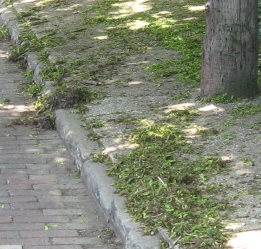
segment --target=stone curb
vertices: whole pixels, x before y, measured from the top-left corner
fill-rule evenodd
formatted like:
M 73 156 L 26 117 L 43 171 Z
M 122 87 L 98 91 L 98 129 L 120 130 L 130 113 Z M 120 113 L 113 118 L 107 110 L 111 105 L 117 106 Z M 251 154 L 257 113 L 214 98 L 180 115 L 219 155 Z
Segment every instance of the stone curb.
M 18 43 L 18 40 L 21 33 L 20 30 L 19 26 L 16 20 L 16 16 L 14 12 L 8 8 L 3 5 L 3 0 L 0 0 L 0 10 L 1 18 L 4 22 L 4 25 L 8 28 L 9 32 L 10 35 L 12 40 L 16 43 Z
M 81 173 L 82 177 L 88 188 L 94 197 L 101 211 L 105 218 L 122 240 L 126 249 L 160 249 L 159 236 L 143 236 L 140 230 L 140 225 L 137 223 L 132 221 L 124 203 L 124 199 L 115 193 L 115 190 L 112 186 L 112 179 L 107 176 L 106 172 L 107 168 L 106 165 L 95 163 L 91 160 L 91 154 L 96 152 L 99 148 L 97 143 L 88 138 L 88 132 L 82 128 L 78 116 L 69 110 L 56 110 L 56 122 L 57 130 L 63 140 L 68 151 L 72 157 L 77 168 Z M 15 19 L 15 14 L 9 8 L 3 7 L 3 1 L 0 0 L 1 17 L 5 25 L 8 27 L 11 38 L 16 44 L 18 42 L 21 31 L 18 24 Z M 37 83 L 42 83 L 48 88 L 50 82 L 43 80 L 40 75 L 41 64 L 37 59 L 36 53 L 31 52 L 26 53 L 27 69 L 34 71 L 34 81 Z
M 93 195 L 100 209 L 107 221 L 113 228 L 123 241 L 126 249 L 160 249 L 158 236 L 143 236 L 140 230 L 140 225 L 132 221 L 128 213 L 127 213 L 123 198 L 116 194 L 115 195 L 115 190 L 112 186 L 113 180 L 106 175 L 107 166 L 103 164 L 93 162 L 91 159 L 91 154 L 98 148 L 96 143 L 88 139 L 87 131 L 80 127 L 80 121 L 76 115 L 68 110 L 56 110 L 56 124 L 58 132 L 64 141 L 68 151 L 72 156 L 86 184 Z

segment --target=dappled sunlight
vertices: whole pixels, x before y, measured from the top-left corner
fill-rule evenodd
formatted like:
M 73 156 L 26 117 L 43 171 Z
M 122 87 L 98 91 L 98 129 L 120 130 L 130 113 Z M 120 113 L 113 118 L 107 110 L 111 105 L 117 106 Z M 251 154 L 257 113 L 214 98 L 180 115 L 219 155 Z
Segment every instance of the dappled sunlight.
M 149 61 L 140 61 L 138 62 L 133 62 L 125 63 L 128 65 L 136 65 L 149 64 Z
M 4 104 L 0 104 L 0 111 L 3 110 L 9 110 L 7 111 L 11 110 L 15 112 L 20 112 L 18 113 L 30 111 L 34 110 L 34 109 L 33 105 L 14 105 L 10 104 L 8 105 Z
M 66 161 L 67 159 L 63 157 L 57 157 L 55 158 L 54 159 L 55 163 L 63 165 Z
M 52 0 L 44 0 L 40 1 L 34 0 L 37 1 L 37 5 L 35 6 L 39 6 L 39 7 L 47 5 L 52 3 L 56 1 Z
M 149 25 L 151 23 L 144 21 L 138 20 L 134 20 L 136 21 L 128 22 L 127 27 L 129 27 L 129 29 L 134 30 L 138 30 L 143 28 Z
M 108 35 L 105 35 L 101 36 L 97 36 L 92 39 L 99 40 L 107 40 L 108 39 Z
M 229 163 L 235 160 L 235 156 L 232 154 L 228 154 L 230 155 L 222 155 L 221 158 L 223 162 L 225 162 Z
M 190 139 L 195 138 L 197 134 L 198 130 L 198 126 L 196 125 L 191 125 L 193 126 L 184 129 L 185 134 L 186 132 L 186 137 Z
M 197 20 L 197 18 L 195 17 L 188 17 L 190 18 L 185 18 L 181 20 L 183 21 L 190 21 Z
M 203 112 L 224 112 L 225 110 L 225 109 L 212 104 L 202 107 L 198 108 L 198 111 Z
M 23 4 L 30 3 L 39 2 L 36 0 L 22 0 L 21 3 Z M 15 4 L 15 3 L 14 2 L 14 4 Z
M 149 3 L 145 3 L 149 1 L 147 0 L 134 0 L 136 1 L 132 1 L 126 2 L 113 4 L 112 6 L 117 7 L 118 9 L 117 11 L 111 12 L 109 13 L 111 14 L 115 17 L 112 18 L 115 19 L 127 17 L 136 13 L 144 12 L 149 10 L 153 8 L 152 7 Z
M 162 18 L 158 19 L 155 23 L 157 25 L 162 28 L 169 28 L 173 26 L 177 21 L 177 20 L 166 18 Z
M 243 228 L 243 226 L 246 224 L 242 223 L 238 222 L 239 223 L 232 222 L 230 223 L 228 223 L 225 227 L 225 229 L 230 230 L 237 230 Z
M 131 86 L 132 85 L 140 85 L 144 83 L 141 81 L 131 81 L 127 84 Z
M 231 247 L 231 249 L 260 249 L 260 245 L 261 231 L 259 230 L 255 230 L 257 231 L 249 231 L 237 233 L 234 238 L 230 239 L 227 245 Z
M 7 58 L 8 57 L 8 53 L 6 51 L 0 50 L 0 57 L 3 58 Z
M 109 13 L 111 15 L 111 19 L 116 19 L 125 18 L 138 13 L 150 11 L 152 9 L 152 5 L 150 4 L 148 0 L 133 0 L 135 1 L 130 1 L 126 2 L 113 4 L 112 6 L 117 8 L 117 10 Z M 151 17 L 155 19 L 155 24 L 162 28 L 168 28 L 170 27 L 179 21 L 179 20 L 175 19 L 173 17 L 173 12 L 167 10 L 163 10 L 156 13 L 151 14 Z M 152 23 L 147 21 L 141 20 L 133 20 L 135 21 L 131 21 L 126 24 L 131 30 L 137 30 L 145 27 L 151 24 Z M 204 6 L 185 6 L 183 7 L 187 7 L 189 11 L 193 12 L 200 11 L 204 10 Z M 198 19 L 194 17 L 187 17 L 189 18 L 180 19 L 180 20 L 185 21 L 192 21 Z
M 70 5 L 69 7 L 58 8 L 57 11 L 75 11 L 73 10 L 78 9 L 82 7 L 82 5 L 80 4 L 72 4 L 74 5 Z
M 172 18 L 173 17 L 173 13 L 168 11 L 160 11 L 160 12 L 153 14 L 152 13 L 152 17 L 156 19 L 157 21 L 154 23 L 156 24 L 162 28 L 168 28 L 175 24 L 175 23 L 179 21 Z
M 60 6 L 59 8 L 59 1 L 58 4 L 56 0 L 41 0 L 43 1 L 35 0 L 23 0 L 19 2 L 18 3 L 14 2 L 14 6 L 16 4 L 28 5 L 28 7 L 33 5 L 37 8 L 42 8 L 42 7 L 54 4 L 57 4 L 57 7 L 55 11 L 60 12 L 66 12 L 64 11 L 75 13 L 77 12 L 71 12 L 73 11 L 77 11 L 81 9 L 83 5 L 81 4 L 76 3 L 72 4 L 69 5 L 69 4 L 61 8 Z M 46 13 L 46 17 L 49 18 L 47 17 L 51 14 L 50 13 Z
M 195 185 L 200 190 L 207 186 L 209 178 L 205 177 L 213 168 L 218 167 L 211 177 L 218 190 L 243 176 L 254 175 L 254 167 L 249 167 L 243 158 L 244 149 L 242 144 L 246 142 L 247 136 L 234 139 L 234 130 L 225 124 L 230 121 L 230 110 L 226 105 L 207 103 L 199 100 L 194 91 L 200 81 L 197 73 L 201 66 L 197 63 L 201 57 L 201 44 L 204 25 L 204 6 L 188 6 L 189 1 L 177 1 L 172 7 L 172 1 L 129 0 L 117 1 L 98 1 L 94 0 L 78 2 L 48 0 L 24 1 L 24 4 L 39 2 L 38 7 L 45 6 L 38 12 L 31 13 L 29 20 L 44 16 L 41 34 L 48 35 L 48 29 L 58 30 L 49 35 L 55 39 L 68 39 L 68 43 L 50 48 L 50 58 L 55 60 L 62 58 L 61 63 L 57 62 L 57 74 L 60 82 L 60 69 L 66 69 L 61 71 L 62 87 L 71 83 L 77 87 L 79 81 L 81 94 L 85 94 L 85 87 L 94 91 L 90 93 L 90 102 L 79 103 L 79 110 L 83 113 L 84 121 L 83 125 L 87 130 L 87 138 L 100 142 L 103 146 L 94 150 L 115 159 L 131 151 L 138 152 L 134 159 L 135 163 L 130 163 L 131 170 L 136 162 L 140 168 L 152 165 L 158 172 L 152 180 L 161 183 L 165 187 L 175 181 L 172 177 L 180 175 L 179 181 L 190 190 Z M 0 105 L 0 112 L 7 113 L 5 122 L 12 116 L 34 109 L 33 106 L 13 105 L 6 101 L 7 104 Z M 56 166 L 63 166 L 66 162 L 62 154 L 55 154 L 52 159 Z M 233 220 L 234 223 L 227 224 L 227 229 L 232 230 L 244 228 L 240 220 Z M 185 176 L 199 167 L 198 175 Z M 205 210 L 198 207 L 198 215 L 205 215 Z M 69 131 L 65 136 L 75 137 L 74 131 Z M 81 60 L 74 64 L 74 57 Z M 147 165 L 143 163 L 152 156 Z M 122 161 L 121 166 L 128 168 Z M 209 199 L 215 198 L 215 192 Z M 133 169 L 130 173 L 133 179 Z M 147 151 L 142 150 L 143 145 Z
M 188 6 L 188 10 L 192 12 L 201 11 L 205 10 L 205 5 L 201 5 L 199 6 Z
M 185 110 L 187 109 L 195 106 L 195 103 L 180 103 L 182 104 L 178 104 L 167 106 L 167 110 L 166 108 L 164 111 L 165 114 L 169 114 L 174 111 L 179 110 Z
M 151 119 L 144 119 L 140 120 L 140 123 L 143 128 L 149 127 L 153 125 L 154 123 L 155 125 L 155 121 Z
M 105 148 L 102 152 L 102 153 L 106 155 L 110 153 L 120 152 L 121 151 L 132 150 L 138 148 L 138 145 L 137 144 L 123 143 L 125 144 L 120 144 L 112 146 L 109 146 Z
M 173 15 L 173 13 L 169 11 L 162 11 L 158 12 L 154 14 L 152 14 L 152 18 L 153 17 L 157 19 L 169 17 L 172 17 Z

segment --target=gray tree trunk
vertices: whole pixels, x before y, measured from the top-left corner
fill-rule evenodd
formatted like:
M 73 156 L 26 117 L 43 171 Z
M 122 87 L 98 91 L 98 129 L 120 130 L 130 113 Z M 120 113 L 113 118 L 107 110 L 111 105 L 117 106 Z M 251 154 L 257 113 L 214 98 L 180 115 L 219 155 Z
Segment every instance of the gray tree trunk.
M 244 97 L 254 97 L 258 92 L 257 84 L 258 66 L 258 0 L 209 0 L 206 5 L 206 14 L 207 26 L 204 44 L 202 66 L 201 97 L 212 97 L 226 94 L 227 96 Z

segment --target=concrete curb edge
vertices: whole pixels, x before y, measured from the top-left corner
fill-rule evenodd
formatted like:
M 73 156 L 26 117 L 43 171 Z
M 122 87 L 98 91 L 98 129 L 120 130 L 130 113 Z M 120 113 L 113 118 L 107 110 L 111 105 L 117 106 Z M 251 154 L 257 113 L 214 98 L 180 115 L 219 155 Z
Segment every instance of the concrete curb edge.
M 89 140 L 86 135 L 87 131 L 80 127 L 80 122 L 76 115 L 67 110 L 56 110 L 56 123 L 58 132 L 64 141 L 67 148 L 77 165 L 77 167 L 81 172 L 82 177 L 89 190 L 90 190 L 106 220 L 113 228 L 122 239 L 127 249 L 159 249 L 159 238 L 156 236 L 143 236 L 140 230 L 140 227 L 138 223 L 131 221 L 130 215 L 126 212 L 126 208 L 124 202 L 124 198 L 116 194 L 114 187 L 112 187 L 113 180 L 106 175 L 107 166 L 103 164 L 93 162 L 91 159 L 91 154 L 97 145 L 95 142 Z

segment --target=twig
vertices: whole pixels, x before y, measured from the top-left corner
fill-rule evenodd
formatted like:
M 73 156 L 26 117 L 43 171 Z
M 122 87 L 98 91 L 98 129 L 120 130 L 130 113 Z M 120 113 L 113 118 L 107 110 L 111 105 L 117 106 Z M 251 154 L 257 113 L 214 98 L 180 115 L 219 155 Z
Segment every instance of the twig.
M 169 247 L 169 249 L 179 249 L 179 245 L 177 243 L 181 238 L 181 236 L 180 236 L 175 240 L 174 241 L 169 237 L 169 233 L 164 229 L 162 227 L 158 227 L 158 230 L 159 234 L 163 240 L 167 243 L 168 243 Z

